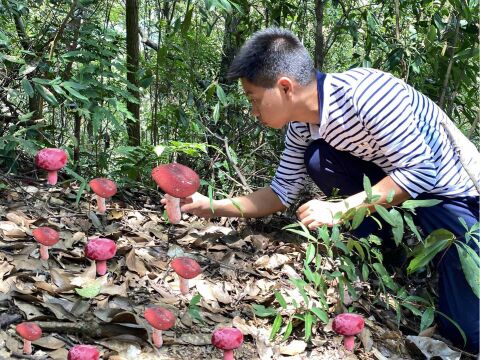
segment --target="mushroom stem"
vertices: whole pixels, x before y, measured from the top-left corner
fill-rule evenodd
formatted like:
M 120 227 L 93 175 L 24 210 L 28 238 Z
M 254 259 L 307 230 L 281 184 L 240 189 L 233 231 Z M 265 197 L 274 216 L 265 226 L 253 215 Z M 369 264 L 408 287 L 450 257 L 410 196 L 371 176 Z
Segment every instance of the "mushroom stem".
M 167 213 L 170 223 L 175 224 L 179 223 L 181 219 L 180 200 L 180 198 L 177 198 L 172 196 L 168 194 L 165 194 L 166 204 L 166 209 Z
M 32 351 L 31 341 L 29 340 L 24 339 L 24 343 L 23 350 L 24 354 L 29 355 L 33 352 Z
M 98 211 L 100 214 L 104 214 L 106 211 L 106 209 L 105 198 L 101 197 L 97 195 L 96 195 L 98 210 Z
M 48 249 L 48 247 L 42 244 L 40 244 L 40 258 L 43 260 L 48 260 L 49 256 Z
M 103 276 L 107 271 L 107 264 L 106 260 L 96 260 L 96 270 L 98 275 Z
M 57 181 L 57 170 L 53 170 L 55 171 L 48 171 L 48 181 L 47 179 L 48 184 L 52 185 L 56 185 Z
M 189 280 L 184 278 L 180 276 L 179 277 L 180 282 L 179 284 L 180 292 L 184 295 L 188 294 L 189 292 Z
M 353 351 L 354 347 L 354 344 L 355 336 L 349 336 L 345 335 L 343 341 L 345 349 L 349 351 Z
M 224 350 L 224 360 L 234 360 L 234 351 L 232 350 Z
M 155 328 L 153 328 L 152 339 L 153 342 L 156 347 L 158 348 L 162 347 L 163 344 L 162 331 Z

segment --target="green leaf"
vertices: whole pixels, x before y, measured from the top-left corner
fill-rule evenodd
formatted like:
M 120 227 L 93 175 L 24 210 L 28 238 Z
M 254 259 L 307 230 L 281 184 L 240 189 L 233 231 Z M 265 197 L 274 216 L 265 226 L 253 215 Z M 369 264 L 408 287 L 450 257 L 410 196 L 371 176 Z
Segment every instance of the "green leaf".
M 329 321 L 328 315 L 326 311 L 320 308 L 316 307 L 312 307 L 310 310 L 324 323 L 327 324 Z
M 292 321 L 289 321 L 286 328 L 284 335 L 282 339 L 282 341 L 286 341 L 289 337 L 291 334 L 293 330 L 293 326 Z
M 25 92 L 29 97 L 29 98 L 33 98 L 34 94 L 34 90 L 32 86 L 28 80 L 27 78 L 23 78 L 21 81 L 22 86 Z
M 480 258 L 478 254 L 469 246 L 463 243 L 455 242 L 460 260 L 463 272 L 468 283 L 479 300 L 480 298 Z
M 101 290 L 101 286 L 100 282 L 96 281 L 92 281 L 81 288 L 75 288 L 75 291 L 81 296 L 87 298 L 93 298 L 99 294 Z
M 270 308 L 272 307 L 267 308 L 263 305 L 257 304 L 252 304 L 252 306 L 254 310 L 254 312 L 257 316 L 262 317 L 276 316 L 277 314 L 276 310 L 274 308 Z
M 282 316 L 279 314 L 277 314 L 273 323 L 271 332 L 270 336 L 270 340 L 273 340 L 280 329 L 282 324 Z
M 374 207 L 378 214 L 389 224 L 393 226 L 395 226 L 395 220 L 388 211 L 385 207 L 375 204 Z
M 437 205 L 442 202 L 441 200 L 433 199 L 430 199 L 426 200 L 407 200 L 403 203 L 401 207 L 405 209 L 414 209 L 418 207 L 429 207 Z
M 389 203 L 391 203 L 395 195 L 395 190 L 391 189 L 393 190 L 390 190 L 386 198 L 386 201 Z
M 430 307 L 423 312 L 423 313 L 421 317 L 420 332 L 424 331 L 427 328 L 433 323 L 434 319 L 434 309 Z
M 49 104 L 53 106 L 57 106 L 59 105 L 57 100 L 53 94 L 48 89 L 43 86 L 39 84 L 35 84 L 35 88 L 38 92 Z
M 228 101 L 225 93 L 222 87 L 218 84 L 216 86 L 216 93 L 218 98 L 221 102 L 223 106 L 226 106 L 228 103 Z
M 427 265 L 437 254 L 445 249 L 450 246 L 453 241 L 455 236 L 450 232 L 446 230 L 440 229 L 432 232 L 426 239 L 424 244 L 420 244 L 413 250 L 414 257 L 411 261 L 407 269 L 407 273 L 410 274 Z
M 63 86 L 71 95 L 72 95 L 76 98 L 82 100 L 86 102 L 90 102 L 88 101 L 90 100 L 81 94 L 76 90 L 72 87 L 65 85 L 65 82 Z
M 315 258 L 316 248 L 315 250 L 315 245 L 311 243 L 309 243 L 307 247 L 306 254 L 305 262 L 306 264 L 310 264 L 313 260 Z
M 367 195 L 367 203 L 371 203 L 372 193 L 371 183 L 369 179 L 366 175 L 364 175 L 363 180 L 363 186 L 365 191 Z
M 466 344 L 467 340 L 466 336 L 464 332 L 458 323 L 448 316 L 442 312 L 435 310 L 436 312 L 437 313 L 441 315 L 451 322 L 457 329 L 461 335 L 464 341 L 464 345 Z
M 274 293 L 275 297 L 281 306 L 281 307 L 285 309 L 287 308 L 287 304 L 285 299 L 284 298 L 282 294 L 277 291 L 274 291 Z
M 199 294 L 195 294 L 197 295 L 194 295 L 190 301 L 189 306 L 194 306 L 198 305 L 202 298 L 203 297 Z
M 357 209 L 353 218 L 351 227 L 352 229 L 353 230 L 357 228 L 363 221 L 367 213 L 368 209 L 366 207 L 362 207 L 358 209 Z
M 420 242 L 424 241 L 423 240 L 413 220 L 412 214 L 405 212 L 403 216 L 406 223 L 410 229 L 415 235 Z
M 394 208 L 391 208 L 389 212 L 392 217 L 393 221 L 394 219 L 395 224 L 392 228 L 392 229 L 394 240 L 397 246 L 402 242 L 404 233 L 404 225 L 402 216 L 400 212 Z
M 401 305 L 406 308 L 410 310 L 413 314 L 417 316 L 421 316 L 422 314 L 420 310 L 416 307 L 413 305 L 409 303 L 402 303 Z
M 364 281 L 368 281 L 369 274 L 369 270 L 367 265 L 364 263 L 362 266 L 362 277 Z
M 215 124 L 217 123 L 220 117 L 220 104 L 218 101 L 214 107 L 212 118 L 213 118 Z
M 313 316 L 311 312 L 307 312 L 305 315 L 305 341 L 307 341 L 311 338 L 312 332 L 313 320 Z

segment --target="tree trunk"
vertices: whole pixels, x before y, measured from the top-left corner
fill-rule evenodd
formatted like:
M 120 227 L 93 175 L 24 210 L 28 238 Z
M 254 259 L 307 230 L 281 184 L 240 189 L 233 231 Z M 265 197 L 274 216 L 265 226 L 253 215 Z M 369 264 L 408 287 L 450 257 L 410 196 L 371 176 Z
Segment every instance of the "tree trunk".
M 80 156 L 81 134 L 81 118 L 78 112 L 76 110 L 74 113 L 74 135 L 76 142 L 74 150 L 73 158 L 75 169 L 76 172 L 79 173 L 80 166 Z
M 316 28 L 315 45 L 315 57 L 314 62 L 317 69 L 321 71 L 323 67 L 324 63 L 324 37 L 323 30 L 324 8 L 324 0 L 316 0 L 315 5 Z
M 138 87 L 137 73 L 139 69 L 139 36 L 138 32 L 139 26 L 138 14 L 139 4 L 139 0 L 126 0 L 126 32 L 127 62 L 127 80 L 136 87 Z M 138 91 L 134 90 L 128 90 L 138 102 L 127 101 L 127 108 L 135 120 L 127 119 L 127 130 L 130 145 L 136 146 L 140 145 L 140 95 Z

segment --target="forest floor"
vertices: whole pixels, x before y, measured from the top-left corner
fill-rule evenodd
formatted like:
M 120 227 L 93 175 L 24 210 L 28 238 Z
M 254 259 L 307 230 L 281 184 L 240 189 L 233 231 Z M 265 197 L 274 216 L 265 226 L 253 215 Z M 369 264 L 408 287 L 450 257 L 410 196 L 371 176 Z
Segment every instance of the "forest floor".
M 107 205 L 107 215 L 98 215 L 92 195 L 84 192 L 77 206 L 76 199 L 78 188 L 65 182 L 52 187 L 20 177 L 3 177 L 0 186 L 0 359 L 22 358 L 66 360 L 68 347 L 82 343 L 95 345 L 101 350 L 102 358 L 115 360 L 172 359 L 222 359 L 222 353 L 211 345 L 211 334 L 215 328 L 232 325 L 242 330 L 246 341 L 235 353 L 236 359 L 329 359 L 415 359 L 430 358 L 420 353 L 429 349 L 441 359 L 473 358 L 467 354 L 451 350 L 442 342 L 425 337 L 423 345 L 414 346 L 416 331 L 419 319 L 407 316 L 402 318 L 401 331 L 397 328 L 394 311 L 372 304 L 373 291 L 365 291 L 354 306 L 363 311 L 366 321 L 365 331 L 356 339 L 355 353 L 343 351 L 342 339 L 332 331 L 331 324 L 318 323 L 313 328 L 312 342 L 303 342 L 303 326 L 297 326 L 286 342 L 269 340 L 273 319 L 255 316 L 252 304 L 273 305 L 275 290 L 286 293 L 302 302 L 302 298 L 288 279 L 301 276 L 306 244 L 296 235 L 282 230 L 286 220 L 273 218 L 252 222 L 222 219 L 214 223 L 186 216 L 179 225 L 170 225 L 163 220 L 159 193 L 144 189 L 121 190 Z M 164 346 L 157 350 L 150 342 L 150 328 L 143 318 L 143 310 L 150 305 L 162 305 L 172 310 L 178 318 L 174 328 L 164 333 Z M 96 235 L 112 239 L 117 243 L 117 254 L 108 264 L 108 274 L 96 278 L 95 265 L 83 256 L 86 240 Z M 171 259 L 183 254 L 193 257 L 201 264 L 204 273 L 190 281 L 190 294 L 183 296 L 178 289 L 178 279 L 169 266 Z M 49 226 L 59 230 L 61 241 L 51 248 L 49 261 L 39 260 L 38 246 L 31 235 L 32 229 L 38 226 Z M 15 325 L 22 321 L 35 321 L 43 327 L 43 337 L 33 343 L 34 354 L 30 356 L 21 355 L 21 340 L 15 332 Z M 338 308 L 337 288 L 333 285 L 327 292 L 331 319 Z M 75 291 L 80 288 L 87 288 L 94 293 L 90 298 Z

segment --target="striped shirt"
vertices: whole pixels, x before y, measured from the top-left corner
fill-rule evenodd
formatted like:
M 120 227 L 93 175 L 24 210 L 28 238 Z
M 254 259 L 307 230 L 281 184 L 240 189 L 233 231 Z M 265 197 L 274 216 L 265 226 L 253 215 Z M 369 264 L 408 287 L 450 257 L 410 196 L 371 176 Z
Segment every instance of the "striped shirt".
M 285 139 L 285 146 L 275 175 L 270 186 L 285 206 L 292 204 L 302 188 L 307 173 L 304 161 L 304 152 L 309 143 L 320 138 L 337 150 L 346 151 L 359 158 L 377 164 L 400 186 L 414 198 L 423 193 L 430 193 L 451 197 L 478 196 L 475 186 L 460 162 L 447 133 L 439 122 L 444 121 L 451 124 L 451 120 L 434 102 L 399 79 L 387 73 L 372 69 L 358 68 L 341 73 L 319 74 L 319 124 L 311 124 L 303 122 L 293 122 L 289 123 Z M 480 175 L 480 154 L 474 145 L 455 126 L 451 126 L 455 140 L 462 152 L 466 156 L 467 164 Z

